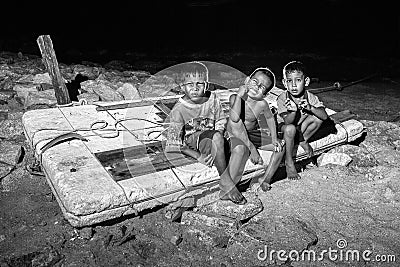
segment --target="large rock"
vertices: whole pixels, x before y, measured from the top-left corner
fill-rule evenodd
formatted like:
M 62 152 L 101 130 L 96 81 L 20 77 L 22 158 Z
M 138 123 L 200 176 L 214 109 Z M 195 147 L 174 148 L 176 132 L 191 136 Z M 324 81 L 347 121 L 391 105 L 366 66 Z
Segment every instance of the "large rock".
M 16 165 L 21 157 L 23 152 L 23 149 L 21 145 L 14 144 L 13 142 L 5 141 L 1 141 L 0 144 L 0 152 L 1 150 L 0 157 L 0 161 L 4 163 L 8 164 L 11 166 Z
M 348 155 L 352 160 L 351 164 L 352 166 L 363 167 L 372 167 L 377 165 L 378 163 L 376 159 L 373 154 L 371 154 L 365 146 L 358 146 L 346 144 L 346 145 L 339 146 L 332 149 L 327 152 L 328 153 L 343 153 Z
M 95 102 L 100 101 L 100 97 L 97 94 L 93 93 L 82 93 L 77 96 L 78 100 L 79 101 L 83 100 L 86 101 L 86 104 L 93 104 Z
M 143 84 L 142 83 L 138 89 L 143 98 L 152 97 L 158 97 L 171 95 L 175 95 L 180 92 L 179 91 L 179 87 L 174 78 L 166 75 L 155 75 L 148 78 Z
M 30 106 L 37 105 L 49 105 L 49 106 L 57 104 L 57 99 L 55 95 L 55 91 L 52 89 L 48 89 L 50 90 L 38 91 L 29 91 L 24 104 L 25 108 L 29 108 Z
M 5 121 L 0 122 L 0 141 L 2 139 L 1 138 L 8 139 L 14 139 L 22 137 L 24 139 L 25 139 L 24 134 L 24 130 L 21 118 L 23 113 L 22 112 L 18 112 L 14 113 L 9 112 L 8 115 L 8 119 L 4 120 Z
M 263 210 L 263 206 L 260 200 L 254 192 L 244 192 L 243 195 L 247 200 L 247 203 L 244 205 L 238 205 L 233 203 L 229 201 L 218 200 L 207 205 L 199 207 L 198 211 L 204 213 L 216 216 L 223 216 L 241 221 L 249 219 L 259 213 Z
M 124 83 L 122 86 L 117 89 L 117 92 L 122 95 L 125 100 L 140 100 L 141 98 L 140 94 L 137 88 L 131 84 L 129 83 Z
M 193 237 L 198 239 L 202 244 L 215 247 L 225 248 L 228 244 L 229 239 L 233 234 L 237 232 L 242 223 L 234 219 L 223 216 L 213 216 L 195 212 L 187 211 L 182 214 L 181 223 L 184 225 L 185 233 Z
M 329 164 L 334 164 L 343 166 L 347 166 L 352 160 L 352 158 L 348 155 L 344 153 L 324 153 L 318 157 L 318 164 L 319 166 L 323 166 Z
M 33 81 L 31 81 L 35 84 L 41 84 L 43 83 L 52 84 L 52 80 L 49 74 L 50 73 L 45 73 L 41 74 L 37 74 L 33 77 Z
M 81 83 L 81 88 L 85 91 L 89 93 L 94 93 L 98 95 L 100 97 L 101 101 L 118 101 L 123 100 L 123 96 L 115 90 L 110 83 L 102 80 L 98 80 L 94 81 L 93 80 L 89 80 Z
M 52 84 L 52 80 L 48 72 L 45 73 L 40 73 L 35 75 L 33 74 L 27 74 L 22 76 L 18 81 L 19 84 L 29 84 L 31 83 L 36 85 L 44 83 L 48 84 Z
M 277 216 L 265 217 L 255 221 L 251 221 L 240 229 L 238 233 L 233 236 L 229 241 L 227 252 L 237 266 L 256 266 L 273 263 L 278 264 L 282 264 L 286 262 L 290 256 L 295 257 L 313 245 L 317 244 L 318 238 L 313 228 L 306 222 L 299 218 L 283 215 Z M 286 251 L 283 255 L 276 253 L 280 250 Z M 298 253 L 291 253 L 291 250 Z
M 385 148 L 390 147 L 394 149 L 400 149 L 399 145 L 400 135 L 400 127 L 395 123 L 380 121 L 374 122 L 376 121 L 364 121 L 363 119 L 362 123 L 366 126 L 367 134 L 365 140 L 359 145 L 365 147 L 369 152 L 373 153 L 377 152 Z
M 397 166 L 400 155 L 400 128 L 397 124 L 389 122 L 380 121 L 376 122 L 370 121 L 362 121 L 366 127 L 367 131 L 367 135 L 364 141 L 360 145 L 360 147 L 363 147 L 373 154 L 376 160 L 380 164 L 390 165 L 393 166 Z
M 9 90 L 0 90 L 0 102 L 2 101 L 6 101 L 12 99 L 16 93 L 15 91 Z
M 86 77 L 90 80 L 95 80 L 104 70 L 103 68 L 88 66 L 77 64 L 72 66 L 72 72 L 73 74 L 71 78 L 73 79 L 77 76 L 76 75 L 80 74 Z
M 28 84 L 16 84 L 13 88 L 13 89 L 16 93 L 18 97 L 19 97 L 25 101 L 30 91 L 31 92 L 37 92 L 37 85 L 30 83 Z
M 233 234 L 238 230 L 241 225 L 239 221 L 222 215 L 218 216 L 219 215 L 213 215 L 195 212 L 187 211 L 182 214 L 181 223 L 187 225 L 194 226 L 197 228 L 217 228 L 222 231 L 228 234 Z
M 0 178 L 1 176 L 0 182 L 1 188 L 2 186 L 2 191 L 7 191 L 9 190 L 4 190 L 3 187 L 4 187 L 2 183 L 7 176 L 14 168 L 14 167 L 8 164 L 7 164 L 0 162 Z

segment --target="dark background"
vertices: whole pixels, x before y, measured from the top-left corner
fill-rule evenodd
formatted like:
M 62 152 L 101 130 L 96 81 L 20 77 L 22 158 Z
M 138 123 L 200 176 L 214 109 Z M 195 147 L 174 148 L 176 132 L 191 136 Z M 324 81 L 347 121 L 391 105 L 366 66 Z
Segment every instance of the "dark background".
M 285 1 L 219 0 L 205 0 L 171 1 L 149 0 L 147 1 L 106 1 L 102 2 L 70 1 L 55 1 L 51 3 L 32 1 L 27 3 L 13 2 L 2 7 L 0 45 L 0 51 L 13 51 L 41 55 L 35 40 L 39 35 L 50 34 L 59 62 L 75 63 L 85 60 L 102 63 L 115 59 L 126 59 L 131 61 L 155 58 L 159 60 L 182 56 L 182 60 L 191 59 L 198 53 L 206 54 L 209 60 L 216 58 L 222 53 L 262 55 L 266 51 L 287 51 L 297 53 L 312 53 L 332 57 L 359 57 L 378 62 L 399 58 L 400 18 L 395 1 L 357 1 L 335 0 Z

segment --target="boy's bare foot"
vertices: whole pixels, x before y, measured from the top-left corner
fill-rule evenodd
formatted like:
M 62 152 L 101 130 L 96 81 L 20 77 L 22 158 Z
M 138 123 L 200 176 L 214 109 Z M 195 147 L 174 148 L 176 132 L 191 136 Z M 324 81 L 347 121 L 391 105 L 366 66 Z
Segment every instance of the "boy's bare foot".
M 263 165 L 263 161 L 262 158 L 259 153 L 257 149 L 255 148 L 251 150 L 250 157 L 250 161 L 254 164 L 256 165 L 257 164 Z
M 302 141 L 304 142 L 300 142 L 300 145 L 304 150 L 308 157 L 312 157 L 314 153 L 313 149 L 310 144 L 306 141 Z
M 260 188 L 265 192 L 270 191 L 272 187 L 271 186 L 270 184 L 264 181 L 265 182 L 260 183 Z
M 291 180 L 297 180 L 301 179 L 301 176 L 298 174 L 294 165 L 287 165 L 286 163 L 286 168 L 287 178 Z
M 220 190 L 219 197 L 222 200 L 229 200 L 238 205 L 245 205 L 247 202 L 246 198 L 242 195 L 236 187 L 234 187 L 234 188 L 227 192 Z
M 262 191 L 266 192 L 270 190 L 271 190 L 272 186 L 271 188 L 270 182 L 269 180 L 263 179 L 262 180 L 258 180 L 259 186 L 262 190 Z

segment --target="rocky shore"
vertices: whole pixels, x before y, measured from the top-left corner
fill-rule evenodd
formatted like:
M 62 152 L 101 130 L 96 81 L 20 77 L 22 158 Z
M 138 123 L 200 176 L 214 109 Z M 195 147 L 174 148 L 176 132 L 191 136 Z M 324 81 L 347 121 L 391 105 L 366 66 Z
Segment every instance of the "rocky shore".
M 26 168 L 33 160 L 33 152 L 25 138 L 21 117 L 24 112 L 31 109 L 55 107 L 56 103 L 50 77 L 46 71 L 40 57 L 15 53 L 2 52 L 0 59 L 0 266 L 266 266 L 397 266 L 400 259 L 400 92 L 399 83 L 395 80 L 383 79 L 357 85 L 349 91 L 330 92 L 320 96 L 327 106 L 337 111 L 350 109 L 365 126 L 367 134 L 353 143 L 337 147 L 321 155 L 318 167 L 311 164 L 304 166 L 299 182 L 276 178 L 269 193 L 261 193 L 248 188 L 245 193 L 250 202 L 244 209 L 217 201 L 205 207 L 186 210 L 178 222 L 171 221 L 172 206 L 164 206 L 135 216 L 121 219 L 82 229 L 74 228 L 65 220 L 43 176 L 31 174 Z M 171 90 L 176 86 L 174 81 L 163 75 L 154 76 L 148 71 L 131 70 L 120 61 L 114 61 L 104 65 L 87 62 L 71 65 L 60 64 L 60 69 L 74 102 L 110 101 L 136 99 L 158 94 L 167 88 Z M 313 87 L 321 87 L 333 81 L 318 81 Z M 331 158 L 344 160 L 327 160 Z

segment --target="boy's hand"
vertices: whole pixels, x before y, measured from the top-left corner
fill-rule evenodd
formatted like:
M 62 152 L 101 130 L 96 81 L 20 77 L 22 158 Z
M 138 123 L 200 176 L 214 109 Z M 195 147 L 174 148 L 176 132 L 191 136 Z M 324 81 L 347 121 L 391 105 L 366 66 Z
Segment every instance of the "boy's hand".
M 211 154 L 207 155 L 201 154 L 197 159 L 199 162 L 209 167 L 212 167 L 214 160 Z
M 274 146 L 274 152 L 282 152 L 285 145 L 285 140 L 281 140 L 275 139 L 277 140 L 273 140 L 272 142 Z
M 285 103 L 284 103 L 287 110 L 290 111 L 297 111 L 297 107 L 295 103 L 291 100 L 289 99 L 290 98 L 286 99 Z
M 250 157 L 250 161 L 254 164 L 256 165 L 258 164 L 263 165 L 263 161 L 257 149 L 255 148 L 253 149 L 251 149 Z
M 245 85 L 242 85 L 239 87 L 238 94 L 240 97 L 244 97 L 248 92 L 249 91 L 249 87 L 246 83 Z
M 307 109 L 309 109 L 309 104 L 307 100 L 305 99 L 301 99 L 299 103 L 299 110 L 302 111 L 303 114 L 305 112 L 302 110 Z

